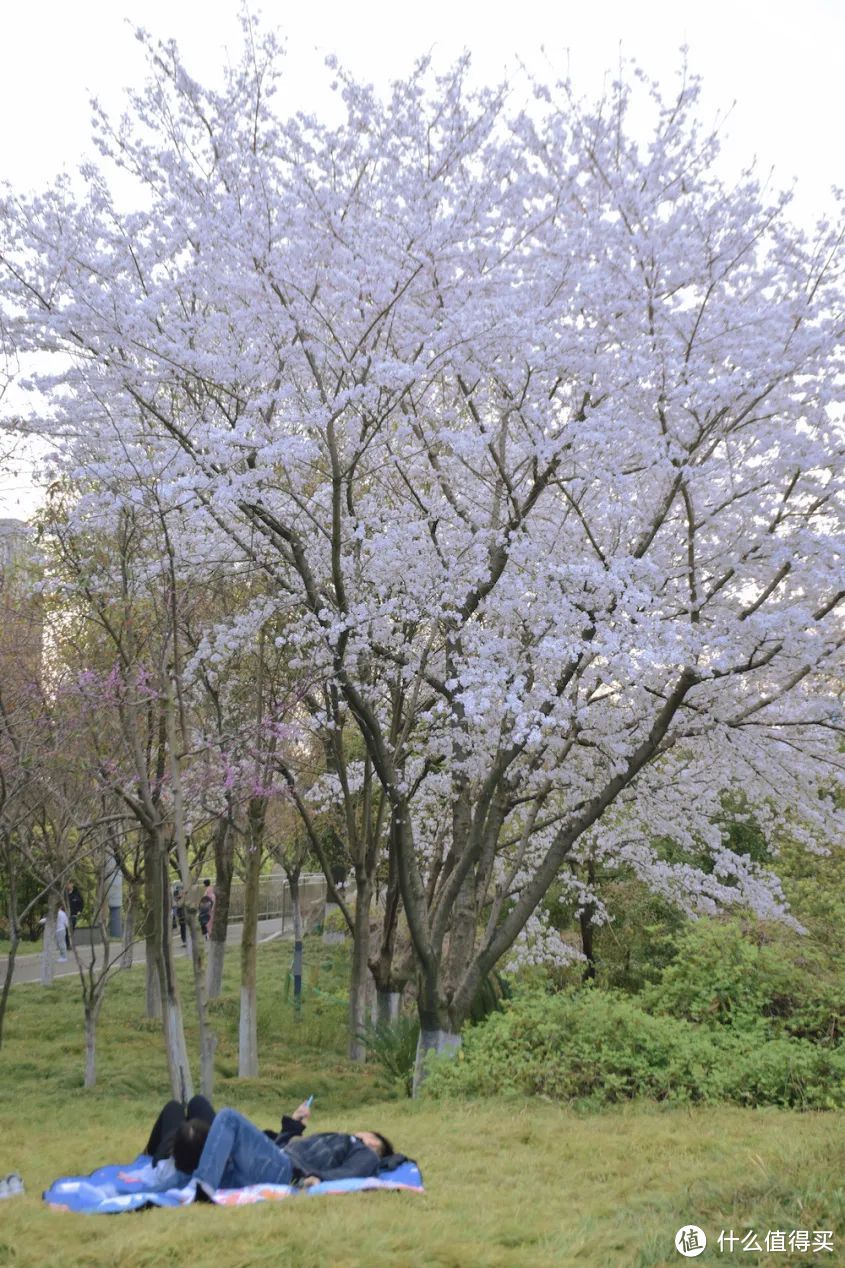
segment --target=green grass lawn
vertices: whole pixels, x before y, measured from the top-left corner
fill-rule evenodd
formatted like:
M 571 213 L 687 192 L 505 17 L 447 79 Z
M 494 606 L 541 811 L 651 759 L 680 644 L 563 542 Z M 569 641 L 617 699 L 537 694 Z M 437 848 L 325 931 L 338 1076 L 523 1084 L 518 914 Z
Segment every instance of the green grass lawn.
M 16 955 L 17 959 L 24 955 L 40 954 L 42 950 L 42 942 L 40 938 L 34 942 L 28 938 L 23 940 L 19 941 Z M 9 955 L 10 949 L 10 943 L 8 939 L 0 938 L 0 956 L 5 957 Z
M 352 1067 L 345 1062 L 341 984 L 343 951 L 314 941 L 307 948 L 311 985 L 302 1022 L 296 1025 L 284 990 L 290 947 L 277 943 L 261 950 L 261 1078 L 237 1081 L 237 954 L 231 954 L 224 997 L 213 1007 L 219 1038 L 215 1103 L 233 1104 L 267 1127 L 310 1092 L 315 1093 L 313 1129 L 380 1128 L 420 1163 L 428 1192 L 308 1198 L 242 1209 L 200 1207 L 107 1218 L 50 1211 L 39 1194 L 57 1175 L 88 1171 L 106 1162 L 130 1160 L 143 1146 L 153 1116 L 168 1093 L 159 1028 L 143 1018 L 143 973 L 120 974 L 107 999 L 101 1024 L 99 1087 L 89 1093 L 82 1089 L 83 1045 L 78 984 L 70 978 L 47 990 L 35 985 L 15 987 L 0 1064 L 0 1174 L 16 1168 L 24 1175 L 28 1195 L 0 1203 L 0 1265 L 189 1265 L 201 1261 L 220 1268 L 269 1264 L 314 1268 L 318 1265 L 440 1265 L 455 1268 L 569 1265 L 634 1268 L 685 1262 L 674 1250 L 674 1232 L 684 1222 L 703 1226 L 712 1244 L 695 1263 L 845 1264 L 844 1115 L 727 1109 L 696 1111 L 632 1105 L 614 1112 L 582 1113 L 540 1101 L 408 1102 L 380 1083 L 376 1069 Z M 719 1254 L 714 1241 L 719 1230 L 834 1229 L 835 1255 Z

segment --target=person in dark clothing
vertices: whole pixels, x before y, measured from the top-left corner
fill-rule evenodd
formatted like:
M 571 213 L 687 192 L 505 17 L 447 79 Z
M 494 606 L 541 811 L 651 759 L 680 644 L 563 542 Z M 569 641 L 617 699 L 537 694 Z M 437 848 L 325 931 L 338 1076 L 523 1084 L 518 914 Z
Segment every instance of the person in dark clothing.
M 71 933 L 75 931 L 78 919 L 84 909 L 84 900 L 75 883 L 68 883 L 66 890 L 67 897 L 66 906 L 69 917 L 69 929 L 66 933 L 67 950 L 71 949 Z
M 210 935 L 213 924 L 213 918 L 216 899 L 214 888 L 209 878 L 205 878 L 202 883 L 206 887 L 198 905 L 198 920 L 203 937 L 207 940 Z
M 167 1102 L 156 1119 L 143 1152 L 152 1157 L 154 1164 L 173 1156 L 174 1141 L 180 1128 L 188 1121 L 200 1121 L 210 1127 L 216 1114 L 209 1101 L 200 1094 L 191 1098 L 186 1107 L 180 1102 L 175 1100 Z
M 186 914 L 184 899 L 184 889 L 180 882 L 173 885 L 172 920 L 174 930 L 178 925 L 182 947 L 187 949 L 187 937 Z
M 353 1134 L 330 1132 L 320 1133 L 308 1138 L 293 1139 L 283 1148 L 294 1164 L 294 1181 L 306 1184 L 345 1178 L 366 1178 L 376 1174 L 384 1158 L 392 1154 L 393 1149 L 387 1138 L 377 1132 L 359 1131 Z
M 152 1157 L 154 1164 L 170 1157 L 186 1179 L 193 1173 L 205 1196 L 220 1188 L 235 1188 L 254 1183 L 300 1183 L 304 1188 L 324 1180 L 373 1176 L 384 1159 L 394 1154 L 390 1141 L 380 1133 L 363 1131 L 353 1134 L 329 1132 L 302 1138 L 311 1107 L 303 1102 L 291 1116 L 283 1115 L 280 1133 L 273 1129 L 262 1130 L 231 1108 L 216 1113 L 205 1097 L 195 1095 L 186 1106 L 173 1099 L 162 1108 L 154 1124 L 144 1152 Z
M 283 1119 L 281 1132 L 273 1138 L 270 1132 L 264 1132 L 235 1110 L 227 1107 L 216 1114 L 193 1174 L 201 1190 L 209 1196 L 218 1188 L 236 1188 L 255 1183 L 300 1184 L 307 1186 L 325 1180 L 372 1176 L 376 1174 L 384 1157 L 394 1152 L 391 1143 L 380 1133 L 361 1131 L 353 1134 L 332 1132 L 320 1133 L 303 1140 L 304 1125 L 311 1112 L 307 1104 L 303 1104 L 290 1116 Z

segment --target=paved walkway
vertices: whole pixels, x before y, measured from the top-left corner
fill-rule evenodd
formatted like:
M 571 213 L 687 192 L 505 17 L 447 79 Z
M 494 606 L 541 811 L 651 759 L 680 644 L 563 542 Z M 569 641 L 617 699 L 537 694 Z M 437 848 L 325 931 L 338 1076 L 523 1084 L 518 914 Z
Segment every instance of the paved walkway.
M 29 951 L 16 956 L 13 984 L 40 983 L 42 954 Z M 285 922 L 287 927 L 283 930 L 281 917 L 258 920 L 258 942 L 267 942 L 282 937 L 292 937 L 292 923 L 290 919 Z M 54 963 L 54 980 L 77 975 L 78 969 L 73 956 L 69 956 L 67 963 Z M 227 945 L 241 944 L 242 923 L 230 924 L 227 933 Z M 133 966 L 145 964 L 145 943 L 141 941 L 133 947 Z M 175 955 L 189 959 L 188 951 L 182 952 L 178 934 L 173 943 Z M 83 968 L 87 966 L 90 947 L 84 946 L 78 949 Z M 0 958 L 0 985 L 4 979 L 9 958 L 4 956 Z M 119 948 L 117 941 L 111 941 L 110 946 L 111 955 L 117 955 Z

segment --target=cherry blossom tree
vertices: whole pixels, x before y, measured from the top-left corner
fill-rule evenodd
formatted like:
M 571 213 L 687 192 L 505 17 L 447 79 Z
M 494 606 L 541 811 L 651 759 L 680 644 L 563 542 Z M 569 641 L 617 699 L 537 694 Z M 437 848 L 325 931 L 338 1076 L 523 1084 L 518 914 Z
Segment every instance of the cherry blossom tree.
M 101 116 L 96 137 L 104 158 L 133 174 L 144 188 L 134 212 L 121 211 L 101 170 L 89 169 L 84 197 L 60 182 L 35 200 L 6 196 L 0 233 L 6 320 L 18 347 L 62 353 L 50 390 L 59 470 L 99 481 L 102 522 L 148 491 L 183 515 L 199 558 L 225 549 L 267 574 L 288 658 L 326 685 L 315 725 L 357 731 L 362 755 L 350 778 L 374 772 L 416 961 L 422 1051 L 454 1044 L 483 977 L 527 935 L 543 897 L 568 860 L 615 855 L 692 907 L 738 901 L 768 914 L 784 912 L 776 878 L 727 848 L 718 825 L 720 796 L 738 784 L 764 823 L 789 812 L 816 850 L 836 840 L 833 787 L 841 778 L 843 443 L 843 288 L 839 230 L 823 220 L 810 235 L 790 224 L 787 196 L 769 193 L 750 169 L 728 183 L 718 173 L 718 138 L 697 122 L 698 83 L 685 77 L 668 98 L 634 69 L 589 106 L 565 83 L 531 85 L 530 103 L 514 107 L 506 89 L 471 90 L 465 61 L 439 77 L 425 60 L 384 99 L 331 65 L 344 109 L 340 124 L 272 112 L 280 55 L 273 36 L 249 38 L 243 59 L 215 91 L 192 80 L 173 46 L 145 38 L 152 78 L 118 125 Z M 650 845 L 662 833 L 706 848 L 711 868 L 669 867 Z M 241 618 L 242 636 L 253 640 L 268 617 L 264 600 Z M 651 109 L 651 130 L 635 132 L 629 118 L 635 98 Z

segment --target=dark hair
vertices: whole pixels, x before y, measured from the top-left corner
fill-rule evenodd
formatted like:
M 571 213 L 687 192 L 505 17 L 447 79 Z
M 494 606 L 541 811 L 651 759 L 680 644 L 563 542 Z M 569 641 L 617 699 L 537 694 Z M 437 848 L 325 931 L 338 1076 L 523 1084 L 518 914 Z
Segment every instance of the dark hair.
M 207 887 L 211 885 L 211 880 L 209 879 L 203 879 L 202 883 Z
M 197 1168 L 210 1127 L 208 1123 L 198 1118 L 191 1118 L 182 1123 L 177 1130 L 173 1142 L 173 1159 L 178 1170 L 191 1175 Z
M 380 1132 L 375 1132 L 371 1133 L 381 1142 L 381 1157 L 384 1158 L 394 1154 L 395 1150 L 390 1140 Z

